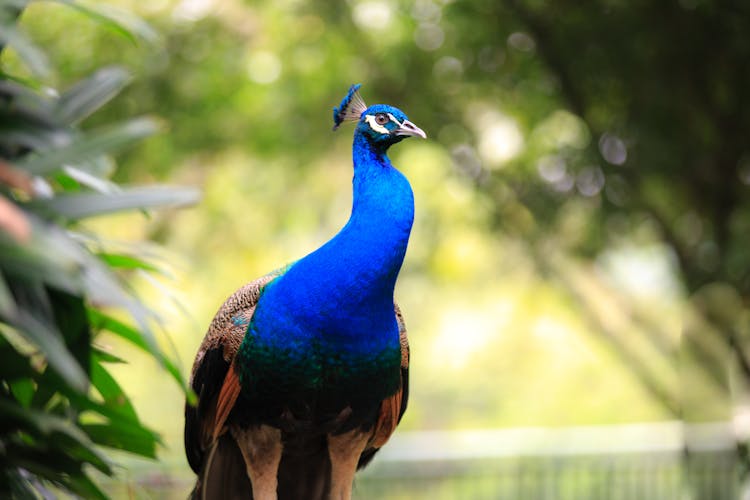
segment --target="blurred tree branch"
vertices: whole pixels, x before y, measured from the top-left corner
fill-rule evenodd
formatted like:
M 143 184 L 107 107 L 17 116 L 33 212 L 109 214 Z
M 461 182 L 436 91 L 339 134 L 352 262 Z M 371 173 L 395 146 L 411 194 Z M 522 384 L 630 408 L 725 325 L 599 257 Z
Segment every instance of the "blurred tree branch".
M 642 210 L 649 214 L 666 242 L 675 252 L 684 284 L 692 295 L 711 282 L 728 281 L 740 290 L 745 303 L 750 302 L 750 291 L 747 281 L 737 281 L 725 267 L 729 248 L 738 244 L 730 228 L 739 208 L 738 164 L 747 147 L 743 124 L 748 124 L 746 89 L 750 83 L 747 66 L 738 61 L 747 60 L 748 46 L 737 42 L 742 32 L 741 23 L 721 6 L 699 6 L 691 13 L 678 3 L 634 4 L 626 8 L 609 8 L 598 2 L 587 2 L 571 8 L 579 16 L 585 12 L 586 26 L 562 22 L 555 10 L 564 11 L 562 6 L 540 8 L 519 0 L 506 0 L 505 4 L 526 27 L 536 42 L 539 55 L 560 84 L 560 92 L 570 109 L 584 120 L 595 138 L 607 132 L 592 117 L 587 89 L 604 88 L 607 81 L 618 82 L 630 98 L 635 112 L 613 118 L 626 133 L 646 133 L 664 119 L 649 108 L 649 102 L 660 98 L 671 113 L 671 127 L 689 126 L 687 135 L 699 126 L 711 132 L 699 156 L 688 157 L 673 182 L 682 192 L 691 194 L 689 205 L 710 221 L 710 238 L 690 250 L 674 230 L 676 212 L 665 213 L 644 187 L 646 170 L 665 160 L 655 155 L 655 150 L 640 152 L 638 165 L 616 170 L 630 184 L 633 201 L 624 211 Z M 716 334 L 733 351 L 746 378 L 750 379 L 750 361 L 735 335 L 725 322 L 717 322 L 710 311 L 704 311 L 704 318 L 714 325 L 706 334 Z M 594 67 L 586 58 L 587 43 L 600 45 L 609 62 Z M 726 377 L 716 370 L 724 362 L 699 351 L 710 378 Z M 661 142 L 661 154 L 674 152 L 669 162 L 677 162 L 685 155 L 677 148 L 690 142 Z M 696 252 L 706 251 L 706 245 L 715 245 L 714 269 L 703 267 Z M 638 38 L 651 39 L 652 51 L 639 53 Z M 704 43 L 705 50 L 690 54 L 689 48 Z M 677 101 L 680 95 L 697 96 L 686 103 Z M 693 42 L 679 47 L 688 31 Z M 633 40 L 624 40 L 623 33 L 632 34 Z M 638 31 L 626 31 L 634 25 L 638 24 Z M 608 172 L 614 169 L 603 159 Z M 656 42 L 664 42 L 672 47 L 660 46 Z M 607 97 L 599 95 L 600 105 Z M 713 58 L 711 66 L 703 65 Z M 667 171 L 661 166 L 656 171 Z

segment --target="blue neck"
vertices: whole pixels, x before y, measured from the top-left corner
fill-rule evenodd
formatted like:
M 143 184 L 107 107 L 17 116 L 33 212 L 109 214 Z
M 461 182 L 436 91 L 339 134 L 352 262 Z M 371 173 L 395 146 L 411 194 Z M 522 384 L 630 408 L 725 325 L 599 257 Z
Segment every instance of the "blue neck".
M 379 344 L 377 336 L 389 337 L 389 343 L 397 333 L 393 307 L 393 293 L 396 279 L 404 258 L 414 215 L 414 206 L 412 190 L 406 178 L 391 165 L 385 150 L 371 144 L 365 136 L 356 132 L 353 145 L 354 176 L 353 183 L 353 206 L 350 219 L 337 235 L 317 250 L 298 261 L 284 274 L 267 287 L 256 310 L 254 320 L 258 335 L 273 335 L 286 338 L 333 340 L 339 342 Z

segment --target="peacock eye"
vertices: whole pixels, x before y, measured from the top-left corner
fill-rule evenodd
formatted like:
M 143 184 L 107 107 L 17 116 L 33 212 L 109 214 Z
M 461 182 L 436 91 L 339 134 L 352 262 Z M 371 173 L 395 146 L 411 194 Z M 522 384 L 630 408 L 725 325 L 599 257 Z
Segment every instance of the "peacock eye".
M 379 113 L 375 115 L 375 122 L 379 125 L 384 125 L 390 121 L 389 117 L 384 113 Z

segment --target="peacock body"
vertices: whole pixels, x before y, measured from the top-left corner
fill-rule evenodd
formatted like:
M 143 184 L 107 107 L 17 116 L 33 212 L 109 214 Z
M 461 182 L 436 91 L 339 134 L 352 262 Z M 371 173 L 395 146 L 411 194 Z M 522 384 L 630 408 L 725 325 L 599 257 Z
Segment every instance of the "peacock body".
M 385 105 L 366 106 L 357 91 L 354 85 L 334 113 L 335 130 L 343 121 L 357 121 L 353 143 L 353 205 L 350 218 L 338 234 L 318 249 L 284 269 L 275 272 L 241 288 L 224 303 L 211 324 L 194 363 L 191 383 L 199 398 L 197 407 L 186 405 L 185 447 L 190 465 L 199 476 L 193 495 L 197 498 L 292 498 L 297 499 L 350 498 L 354 470 L 367 464 L 392 433 L 406 408 L 408 393 L 408 344 L 404 324 L 393 297 L 395 285 L 406 251 L 414 216 L 413 194 L 407 179 L 389 163 L 387 149 L 408 136 L 426 137 L 399 109 Z

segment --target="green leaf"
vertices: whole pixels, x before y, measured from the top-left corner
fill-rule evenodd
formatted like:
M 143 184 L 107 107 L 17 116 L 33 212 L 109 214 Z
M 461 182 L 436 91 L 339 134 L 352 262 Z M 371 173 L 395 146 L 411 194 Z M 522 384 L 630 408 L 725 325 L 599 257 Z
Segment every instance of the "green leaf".
M 143 338 L 150 345 L 150 352 L 156 353 L 160 352 L 148 324 L 153 315 L 142 303 L 125 291 L 117 278 L 107 266 L 71 237 L 69 233 L 62 231 L 59 227 L 40 221 L 29 213 L 29 219 L 32 223 L 32 243 L 21 245 L 0 232 L 0 268 L 9 276 L 17 276 L 25 280 L 35 280 L 44 282 L 67 292 L 83 294 L 92 303 L 102 306 L 120 307 L 128 311 L 139 325 Z
M 24 474 L 24 478 L 37 493 L 29 497 L 22 496 L 16 498 L 38 498 L 38 494 L 47 495 L 42 498 L 55 498 L 34 475 L 45 479 L 57 487 L 61 487 L 78 494 L 81 498 L 102 498 L 101 494 L 97 494 L 98 488 L 93 486 L 84 469 L 85 463 L 89 463 L 108 475 L 112 475 L 112 470 L 108 463 L 100 458 L 96 452 L 92 453 L 93 447 L 87 449 L 75 441 L 63 435 L 53 435 L 46 439 L 28 439 L 24 441 L 13 439 L 8 443 L 7 450 L 8 463 L 6 467 L 11 470 L 23 469 L 32 474 Z
M 52 225 L 42 223 L 34 217 L 29 217 L 33 227 L 32 240 L 30 244 L 20 246 L 14 241 L 0 233 L 0 267 L 7 276 L 15 276 L 27 281 L 41 281 L 68 292 L 85 295 L 89 301 L 98 305 L 120 307 L 128 311 L 138 324 L 141 330 L 141 337 L 149 346 L 149 351 L 164 362 L 148 324 L 153 315 L 144 305 L 126 292 L 108 267 L 77 242 L 73 240 L 69 234 Z M 34 314 L 30 313 L 22 318 L 15 318 L 16 324 L 22 319 L 28 322 L 22 324 L 25 332 L 37 332 L 38 339 L 31 341 L 45 342 L 40 346 L 58 370 L 71 366 L 63 361 L 70 358 L 59 339 L 46 334 L 51 328 L 41 325 L 39 331 L 45 331 L 43 336 L 31 326 L 40 322 L 34 319 Z M 83 380 L 70 379 L 71 382 L 81 388 Z M 64 372 L 67 377 L 74 377 L 69 370 Z
M 10 290 L 4 276 L 0 272 L 0 317 L 10 317 L 14 313 L 16 306 Z
M 87 391 L 88 379 L 84 371 L 67 348 L 60 333 L 52 326 L 40 320 L 32 313 L 21 308 L 13 322 L 13 324 L 21 335 L 38 348 L 45 356 L 51 367 L 73 387 L 82 392 Z
M 39 413 L 38 408 L 44 407 L 52 395 L 63 396 L 80 415 L 81 419 L 85 421 L 87 411 L 96 414 L 96 420 L 106 419 L 106 423 L 91 423 L 81 424 L 77 427 L 87 434 L 93 442 L 153 458 L 156 452 L 156 446 L 160 441 L 158 434 L 141 424 L 131 406 L 124 409 L 121 404 L 116 404 L 118 389 L 122 393 L 121 388 L 107 375 L 98 378 L 99 388 L 110 397 L 110 403 L 93 401 L 90 397 L 77 392 L 51 371 L 48 370 L 38 378 L 39 390 L 32 401 L 33 411 Z M 6 428 L 22 428 L 34 435 L 50 433 L 38 429 L 39 421 L 31 420 L 22 426 L 19 422 L 18 412 L 8 417 L 0 405 L 0 424 Z M 46 394 L 38 398 L 42 392 Z M 93 429 L 89 435 L 88 429 Z
M 32 73 L 40 77 L 47 77 L 50 73 L 49 63 L 45 54 L 39 49 L 19 30 L 13 25 L 3 22 L 0 26 L 0 46 L 6 45 L 13 48 Z
M 53 447 L 54 442 L 45 441 L 40 438 L 34 439 L 27 437 L 24 443 L 15 438 L 7 444 L 7 455 L 10 468 L 23 469 L 32 474 L 25 475 L 35 489 L 40 490 L 41 483 L 34 475 L 49 481 L 55 485 L 68 488 L 67 483 L 68 478 L 82 473 L 82 464 L 64 452 Z M 39 498 L 35 496 L 31 498 Z
M 0 267 L 8 280 L 19 280 L 27 282 L 43 282 L 71 292 L 82 292 L 84 288 L 83 280 L 80 272 L 83 267 L 84 261 L 70 247 L 70 242 L 64 241 L 66 237 L 62 232 L 59 228 L 49 225 L 43 225 L 34 217 L 30 215 L 29 219 L 32 223 L 32 241 L 24 245 L 20 245 L 0 232 Z M 55 248 L 54 252 L 47 251 L 51 248 Z
M 102 397 L 106 406 L 120 413 L 124 416 L 137 421 L 138 419 L 135 410 L 127 396 L 117 382 L 101 364 L 99 359 L 95 356 L 92 360 L 91 367 L 91 380 L 92 384 L 97 390 Z
M 10 498 L 27 499 L 38 498 L 40 492 L 34 488 L 28 478 L 22 477 L 21 476 L 18 469 L 13 470 L 9 468 L 5 472 L 7 476 L 3 479 L 7 479 L 10 493 Z
M 127 364 L 127 361 L 109 352 L 97 347 L 92 347 L 92 353 L 100 362 L 105 363 L 110 363 Z
M 73 0 L 52 0 L 58 3 L 67 5 L 81 12 L 97 22 L 107 27 L 134 42 L 136 41 L 135 36 L 152 43 L 158 38 L 156 32 L 144 21 L 138 17 L 127 12 L 110 6 L 102 5 L 85 4 L 79 1 Z
M 90 173 L 85 169 L 68 166 L 63 167 L 64 175 L 60 175 L 56 177 L 65 191 L 78 191 L 81 185 L 88 187 L 93 190 L 100 193 L 116 193 L 121 191 L 120 187 L 116 184 L 110 181 L 97 176 Z M 100 157 L 97 159 L 104 159 L 107 157 Z M 67 184 L 63 181 L 67 179 Z
M 156 458 L 156 445 L 159 441 L 151 431 L 121 422 L 115 422 L 111 421 L 106 424 L 82 424 L 82 428 L 90 438 L 94 442 L 100 445 L 122 450 L 137 454 L 145 457 Z
M 29 204 L 30 207 L 73 220 L 115 212 L 130 210 L 169 206 L 182 206 L 196 203 L 200 198 L 200 192 L 196 189 L 158 186 L 133 188 L 115 193 L 78 193 L 64 194 L 48 199 L 41 199 Z
M 91 332 L 83 297 L 50 287 L 45 287 L 46 294 L 49 298 L 57 330 L 61 332 L 67 348 L 77 361 L 80 366 L 88 369 L 91 357 Z
M 7 150 L 12 151 L 21 148 L 27 148 L 33 150 L 42 150 L 60 146 L 60 144 L 66 144 L 70 142 L 73 136 L 71 131 L 65 130 L 49 125 L 26 121 L 26 117 L 17 116 L 21 113 L 16 112 L 2 117 L 3 124 L 0 121 L 0 146 Z
M 154 352 L 153 348 L 146 341 L 141 333 L 134 328 L 112 317 L 105 314 L 98 310 L 89 308 L 89 320 L 93 328 L 108 331 L 120 337 L 143 350 L 154 355 L 184 391 L 191 402 L 194 402 L 194 395 L 188 386 L 187 382 L 183 377 L 179 369 L 167 358 L 160 352 Z
M 111 267 L 125 269 L 141 269 L 162 274 L 164 273 L 159 268 L 152 264 L 134 256 L 130 255 L 107 253 L 99 253 L 96 255 Z
M 69 434 L 65 433 L 54 434 L 54 447 L 59 449 L 68 456 L 79 462 L 90 464 L 100 471 L 106 474 L 111 473 L 111 469 L 103 454 L 97 448 L 94 441 L 79 427 L 74 428 L 81 433 L 75 438 Z M 80 436 L 85 436 L 85 441 L 79 441 Z
M 102 455 L 96 451 L 87 435 L 69 419 L 32 409 L 22 407 L 16 403 L 9 400 L 0 398 L 0 418 L 7 427 L 23 429 L 34 435 L 50 437 L 54 435 L 62 436 L 90 451 L 99 462 L 106 463 Z
M 36 387 L 33 381 L 29 378 L 25 378 L 9 383 L 12 394 L 21 405 L 26 408 L 30 406 Z
M 108 496 L 84 473 L 83 474 L 71 476 L 68 481 L 68 485 L 69 489 L 79 494 L 82 498 L 93 499 L 107 500 Z
M 101 107 L 119 93 L 122 88 L 130 81 L 130 75 L 123 69 L 119 67 L 102 68 L 88 78 L 81 81 L 60 96 L 55 111 L 55 116 L 61 123 L 74 124 L 79 122 Z
M 105 314 L 97 309 L 89 308 L 88 311 L 90 322 L 95 329 L 106 330 L 117 335 L 137 347 L 147 352 L 150 352 L 150 347 L 143 337 L 141 333 L 134 328 L 112 317 Z
M 1 109 L 5 115 L 15 120 L 0 124 L 0 129 L 8 126 L 17 127 L 23 122 L 38 124 L 42 124 L 48 127 L 55 127 L 54 112 L 56 103 L 51 97 L 36 90 L 31 86 L 31 82 L 21 83 L 14 81 L 0 79 L 0 93 L 7 101 Z M 11 101 L 14 106 L 7 106 Z
M 15 9 L 19 14 L 25 8 L 26 8 L 31 0 L 0 0 L 0 6 L 7 8 Z
M 3 360 L 0 364 L 0 379 L 11 382 L 20 379 L 33 377 L 36 373 L 31 366 L 27 357 L 16 350 L 16 348 L 4 337 L 0 334 L 0 360 Z M 4 332 L 0 327 L 0 333 Z
M 156 120 L 146 117 L 141 117 L 124 123 L 94 130 L 73 139 L 71 143 L 58 148 L 46 150 L 37 154 L 31 155 L 22 161 L 17 163 L 18 167 L 26 170 L 35 175 L 44 175 L 59 169 L 68 164 L 76 165 L 102 155 L 109 154 L 134 143 L 159 131 L 160 127 Z

